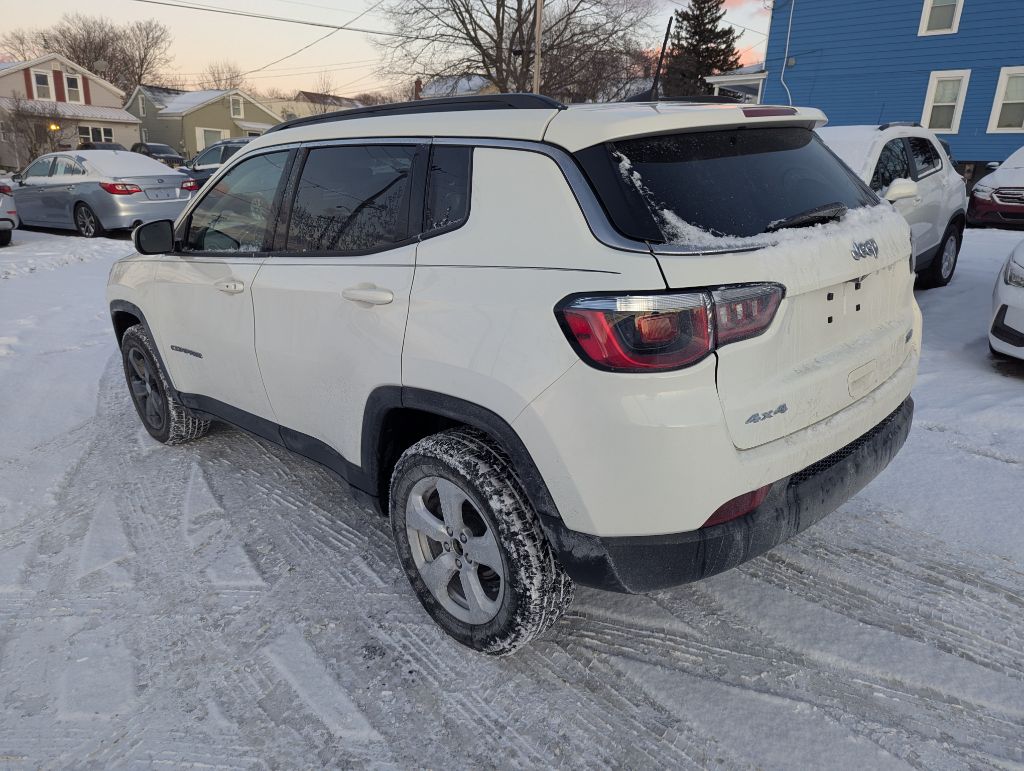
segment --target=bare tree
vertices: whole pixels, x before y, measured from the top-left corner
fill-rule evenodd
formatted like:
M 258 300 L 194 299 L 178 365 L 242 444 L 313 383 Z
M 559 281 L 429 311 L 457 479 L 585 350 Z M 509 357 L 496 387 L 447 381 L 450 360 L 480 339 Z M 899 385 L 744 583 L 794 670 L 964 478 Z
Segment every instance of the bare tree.
M 78 122 L 59 114 L 55 103 L 26 99 L 17 92 L 0 111 L 4 121 L 10 125 L 17 164 L 22 165 L 43 154 L 72 146 L 77 137 Z
M 78 14 L 65 14 L 58 22 L 45 28 L 37 29 L 15 29 L 0 35 L 0 49 L 21 60 L 29 60 L 47 53 L 59 54 L 81 66 L 100 75 L 128 94 L 140 83 L 158 79 L 160 71 L 171 64 L 170 50 L 172 39 L 169 28 L 153 19 L 119 25 L 109 19 Z
M 243 88 L 246 83 L 244 74 L 240 67 L 233 61 L 224 59 L 210 62 L 204 71 L 200 81 L 204 88 L 226 90 Z
M 525 92 L 532 88 L 536 3 L 520 0 L 392 0 L 386 12 L 395 31 L 404 34 L 378 43 L 386 54 L 382 71 L 427 79 L 479 74 L 501 92 Z M 657 9 L 654 0 L 547 0 L 543 20 L 541 89 L 544 94 L 571 99 L 592 99 L 611 81 L 626 77 L 635 54 L 654 41 L 649 23 Z
M 329 71 L 325 70 L 319 73 L 316 80 L 314 89 L 316 93 L 328 97 L 313 101 L 311 107 L 313 114 L 323 114 L 334 111 L 338 109 L 338 105 L 331 99 L 335 85 L 332 75 Z
M 363 105 L 370 106 L 408 101 L 412 100 L 414 96 L 413 91 L 413 86 L 399 86 L 371 92 L 364 92 L 354 95 L 352 98 Z

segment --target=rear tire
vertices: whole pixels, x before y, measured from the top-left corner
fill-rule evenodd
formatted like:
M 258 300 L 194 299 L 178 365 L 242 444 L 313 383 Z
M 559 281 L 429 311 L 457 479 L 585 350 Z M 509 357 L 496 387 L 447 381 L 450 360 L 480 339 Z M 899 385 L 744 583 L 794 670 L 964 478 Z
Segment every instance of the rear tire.
M 951 224 L 944 233 L 938 252 L 928 267 L 919 274 L 919 284 L 922 289 L 936 288 L 948 285 L 954 274 L 956 267 L 962 239 L 962 231 Z
M 422 439 L 404 452 L 394 469 L 390 491 L 390 515 L 398 554 L 408 578 L 424 609 L 446 633 L 467 647 L 495 656 L 510 654 L 548 630 L 573 601 L 575 586 L 559 565 L 508 457 L 482 433 L 469 429 L 454 429 Z
M 11 243 L 12 239 L 12 230 L 0 230 L 0 247 L 7 246 Z
M 105 230 L 99 219 L 90 207 L 84 203 L 80 203 L 75 206 L 74 215 L 75 226 L 78 232 L 82 237 L 91 238 L 104 236 Z
M 154 344 L 140 323 L 127 329 L 122 338 L 121 349 L 126 380 L 133 403 L 146 430 L 156 440 L 169 445 L 181 444 L 201 437 L 209 431 L 210 421 L 197 418 L 173 396 L 173 390 L 156 354 Z

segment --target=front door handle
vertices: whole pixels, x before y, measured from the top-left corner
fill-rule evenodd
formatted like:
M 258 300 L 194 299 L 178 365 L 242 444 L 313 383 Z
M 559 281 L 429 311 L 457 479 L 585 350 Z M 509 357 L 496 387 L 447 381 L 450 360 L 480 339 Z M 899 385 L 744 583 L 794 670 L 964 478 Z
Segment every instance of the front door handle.
M 394 295 L 392 291 L 378 287 L 372 284 L 361 284 L 356 286 L 344 289 L 342 293 L 343 298 L 354 302 L 372 305 L 384 305 L 392 303 L 394 299 Z
M 243 281 L 235 279 L 226 279 L 216 283 L 215 286 L 219 291 L 230 294 L 234 294 L 242 292 L 245 286 Z

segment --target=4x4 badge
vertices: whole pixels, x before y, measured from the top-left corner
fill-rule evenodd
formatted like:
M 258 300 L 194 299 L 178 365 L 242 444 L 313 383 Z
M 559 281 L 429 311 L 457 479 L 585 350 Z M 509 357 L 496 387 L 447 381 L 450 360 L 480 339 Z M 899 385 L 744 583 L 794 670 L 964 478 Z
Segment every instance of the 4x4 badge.
M 753 414 L 744 422 L 747 424 L 752 424 L 761 422 L 772 418 L 776 415 L 785 413 L 789 410 L 787 404 L 783 403 L 773 410 Z
M 879 255 L 879 248 L 877 242 L 873 239 L 860 242 L 855 242 L 851 250 L 851 254 L 854 260 L 868 259 L 869 257 L 878 259 Z

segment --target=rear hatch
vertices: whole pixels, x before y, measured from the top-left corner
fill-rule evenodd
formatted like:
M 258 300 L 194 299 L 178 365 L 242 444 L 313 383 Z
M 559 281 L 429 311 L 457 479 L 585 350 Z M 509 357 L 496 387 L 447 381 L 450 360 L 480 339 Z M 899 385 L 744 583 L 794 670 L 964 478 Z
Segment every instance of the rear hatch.
M 619 198 L 607 207 L 617 227 L 628 235 L 648 239 L 671 289 L 709 288 L 770 281 L 785 286 L 785 296 L 771 324 L 759 336 L 718 347 L 717 388 L 734 446 L 745 450 L 781 438 L 835 414 L 870 393 L 901 367 L 911 349 L 914 307 L 908 226 L 889 204 L 880 202 L 806 127 L 761 125 L 727 130 L 679 133 L 623 140 L 604 146 L 621 184 L 613 195 L 596 184 L 602 199 Z M 578 156 L 592 173 L 596 154 Z

